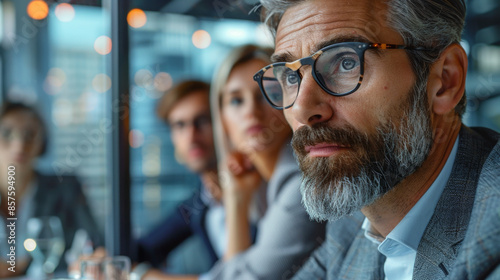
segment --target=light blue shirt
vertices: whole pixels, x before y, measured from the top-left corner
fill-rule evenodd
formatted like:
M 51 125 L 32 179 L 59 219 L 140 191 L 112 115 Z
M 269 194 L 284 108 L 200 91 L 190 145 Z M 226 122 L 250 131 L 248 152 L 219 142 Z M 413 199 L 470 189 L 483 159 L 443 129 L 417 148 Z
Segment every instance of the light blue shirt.
M 458 136 L 451 152 L 441 172 L 426 192 L 394 229 L 385 238 L 372 232 L 370 222 L 365 218 L 362 227 L 365 231 L 365 237 L 379 245 L 377 250 L 387 258 L 384 264 L 385 280 L 402 280 L 406 279 L 411 280 L 413 275 L 413 270 L 418 246 L 426 227 L 434 212 L 434 210 L 450 176 L 455 159 L 458 147 Z

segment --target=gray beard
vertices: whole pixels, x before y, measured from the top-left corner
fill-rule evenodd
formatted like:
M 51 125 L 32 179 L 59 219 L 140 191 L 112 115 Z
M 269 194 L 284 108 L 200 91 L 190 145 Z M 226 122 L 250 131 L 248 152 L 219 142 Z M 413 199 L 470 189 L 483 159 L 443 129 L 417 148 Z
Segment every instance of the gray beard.
M 292 144 L 303 175 L 301 187 L 302 202 L 311 218 L 318 221 L 335 221 L 347 215 L 351 215 L 363 207 L 371 204 L 392 189 L 405 178 L 415 172 L 427 158 L 433 142 L 430 118 L 425 91 L 425 83 L 414 84 L 407 101 L 403 105 L 403 113 L 400 120 L 399 129 L 390 120 L 377 128 L 377 135 L 371 139 L 360 133 L 359 138 L 366 138 L 363 150 L 366 150 L 366 154 L 358 159 L 354 159 L 307 158 L 299 139 L 292 139 Z M 349 159 L 352 163 L 352 167 L 342 168 Z M 338 141 L 346 145 L 347 139 L 342 142 L 342 135 Z M 307 138 L 303 132 L 303 138 Z

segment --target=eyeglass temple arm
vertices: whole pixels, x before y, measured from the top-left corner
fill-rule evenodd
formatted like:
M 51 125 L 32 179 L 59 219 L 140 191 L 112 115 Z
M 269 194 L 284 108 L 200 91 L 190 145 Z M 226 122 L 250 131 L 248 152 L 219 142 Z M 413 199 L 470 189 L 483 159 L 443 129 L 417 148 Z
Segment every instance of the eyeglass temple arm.
M 416 50 L 420 50 L 424 51 L 429 50 L 429 49 L 421 47 L 414 47 L 402 45 L 394 44 L 377 43 L 373 43 L 368 45 L 370 48 L 385 49 L 403 49 Z

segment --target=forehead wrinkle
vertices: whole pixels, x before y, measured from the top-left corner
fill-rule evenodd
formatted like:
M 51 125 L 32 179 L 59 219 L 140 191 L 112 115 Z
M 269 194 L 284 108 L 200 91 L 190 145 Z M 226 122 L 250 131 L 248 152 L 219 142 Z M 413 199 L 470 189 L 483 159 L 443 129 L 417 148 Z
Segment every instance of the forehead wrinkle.
M 350 2 L 340 0 L 336 3 L 312 0 L 314 1 L 304 2 L 295 6 L 290 8 L 284 15 L 277 31 L 276 42 L 276 49 L 285 50 L 292 48 L 299 52 L 301 56 L 309 55 L 317 50 L 309 38 L 334 38 L 338 29 L 338 35 L 353 35 L 362 36 L 373 41 L 379 41 L 377 32 L 371 32 L 387 26 L 385 21 L 386 11 L 384 1 L 367 1 L 358 4 L 354 7 Z M 298 35 L 305 39 L 299 43 L 297 40 Z M 284 21 L 291 24 L 282 25 Z M 346 34 L 347 30 L 350 34 Z
M 305 28 L 313 28 L 315 24 L 320 24 L 322 14 L 317 14 L 311 13 L 313 14 L 306 14 L 306 16 L 297 18 L 296 19 L 293 24 L 285 26 L 281 24 L 278 26 L 277 35 L 282 34 L 286 34 L 282 36 L 277 36 L 276 41 L 278 41 L 282 39 L 281 37 L 285 36 L 288 34 L 294 33 L 297 31 L 302 30 Z
M 364 42 L 373 41 L 368 38 L 372 36 L 368 36 L 360 35 L 364 33 L 364 28 L 349 28 L 349 34 L 343 33 L 332 34 L 329 30 L 337 27 L 343 22 L 336 22 L 334 23 L 322 23 L 308 26 L 300 31 L 306 34 L 316 32 L 321 34 L 322 40 L 312 42 L 302 41 L 301 47 L 306 49 L 302 51 L 309 51 L 306 53 L 301 52 L 303 56 L 309 56 L 313 54 L 323 47 L 325 47 L 324 42 L 332 41 L 338 38 L 340 38 L 339 42 L 353 41 L 341 38 L 366 38 L 363 40 L 355 40 Z M 282 61 L 291 62 L 300 58 L 288 51 L 293 46 L 297 47 L 297 39 L 292 36 L 286 36 L 286 39 L 279 42 L 276 46 L 276 50 L 280 49 L 285 51 L 278 53 L 276 52 L 273 56 L 273 62 Z M 349 20 L 345 20 L 346 23 Z
M 306 30 L 314 29 L 318 29 L 317 22 L 321 16 L 320 14 L 307 14 L 305 17 L 299 18 L 292 24 L 284 26 L 279 24 L 276 38 L 276 42 L 279 42 L 279 45 L 285 46 L 285 49 L 287 49 L 295 45 L 296 45 L 296 39 L 291 36 L 287 36 L 298 32 L 302 32 Z M 287 60 L 295 60 L 299 58 L 294 57 L 291 53 L 287 52 L 286 54 Z M 314 23 L 312 25 L 310 20 Z M 318 20 L 315 20 L 316 17 Z

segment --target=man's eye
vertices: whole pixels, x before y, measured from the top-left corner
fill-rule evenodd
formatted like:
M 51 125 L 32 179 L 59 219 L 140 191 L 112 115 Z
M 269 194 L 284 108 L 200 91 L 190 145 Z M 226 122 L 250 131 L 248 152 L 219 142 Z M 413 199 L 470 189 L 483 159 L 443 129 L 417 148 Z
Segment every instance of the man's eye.
M 341 71 L 349 71 L 355 68 L 358 64 L 356 60 L 351 58 L 346 58 L 341 61 Z
M 2 137 L 4 139 L 10 139 L 12 132 L 12 130 L 11 129 L 3 128 L 1 129 L 0 130 L 0 137 Z
M 289 72 L 291 73 L 288 73 L 286 77 L 287 83 L 287 85 L 296 85 L 294 84 L 298 83 L 298 79 L 299 81 L 297 73 L 293 72 Z
M 237 97 L 232 97 L 229 102 L 229 104 L 236 106 L 241 105 L 243 102 L 243 98 Z
M 277 71 L 278 76 L 276 77 L 279 77 L 279 82 L 281 86 L 283 89 L 290 88 L 297 86 L 299 82 L 300 76 L 299 78 L 298 73 L 288 68 L 285 68 L 285 69 L 281 71 Z
M 184 122 L 175 122 L 171 124 L 171 129 L 174 130 L 182 130 L 186 125 L 186 123 Z

